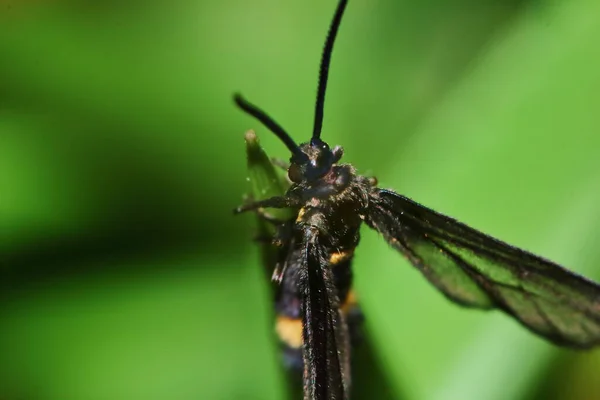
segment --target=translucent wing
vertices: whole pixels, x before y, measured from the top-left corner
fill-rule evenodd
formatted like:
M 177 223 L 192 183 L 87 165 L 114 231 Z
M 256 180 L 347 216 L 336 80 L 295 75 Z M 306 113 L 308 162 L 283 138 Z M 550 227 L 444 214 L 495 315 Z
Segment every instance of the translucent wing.
M 302 270 L 299 277 L 302 296 L 304 380 L 304 387 L 305 399 L 316 400 L 347 400 L 349 393 L 349 355 L 347 327 L 339 310 L 337 297 L 330 270 L 327 266 L 327 258 L 322 254 L 323 250 L 318 241 L 317 233 L 309 230 L 305 235 L 305 257 L 303 261 L 305 266 Z
M 481 308 L 499 308 L 516 318 L 524 325 L 533 331 L 560 345 L 586 348 L 600 343 L 600 285 L 570 271 L 552 262 L 498 240 L 391 191 L 379 190 L 372 197 L 366 223 L 382 234 L 391 245 L 402 253 L 440 290 L 450 299 L 462 305 Z

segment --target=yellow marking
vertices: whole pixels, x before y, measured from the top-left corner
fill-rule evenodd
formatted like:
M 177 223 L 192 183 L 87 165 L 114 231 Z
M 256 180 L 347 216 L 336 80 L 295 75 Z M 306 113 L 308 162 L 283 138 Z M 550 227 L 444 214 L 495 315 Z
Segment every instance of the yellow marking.
M 294 319 L 286 316 L 278 315 L 276 318 L 276 333 L 281 341 L 291 348 L 298 349 L 302 347 L 303 341 L 302 319 Z M 347 314 L 358 305 L 356 296 L 354 290 L 350 290 L 346 298 L 345 302 L 341 305 L 340 310 L 345 317 Z
M 302 323 L 301 319 L 294 319 L 284 316 L 278 315 L 276 321 L 276 332 L 282 342 L 292 348 L 301 348 L 303 342 Z
M 301 222 L 304 215 L 306 211 L 304 207 L 303 207 L 299 210 L 298 215 L 296 221 L 297 222 Z
M 345 301 L 341 306 L 340 309 L 343 314 L 346 315 L 354 308 L 358 305 L 357 298 L 355 292 L 351 289 L 348 294 Z
M 350 248 L 350 250 L 332 253 L 330 256 L 329 262 L 331 265 L 335 265 L 351 258 L 353 255 L 354 250 Z

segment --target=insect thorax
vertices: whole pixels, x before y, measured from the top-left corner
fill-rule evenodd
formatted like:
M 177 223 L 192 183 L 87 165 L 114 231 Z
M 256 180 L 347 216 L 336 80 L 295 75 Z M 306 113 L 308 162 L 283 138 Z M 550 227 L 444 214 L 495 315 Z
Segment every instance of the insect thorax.
M 350 339 L 354 342 L 360 335 L 361 314 L 352 291 L 352 272 L 351 265 L 355 249 L 360 239 L 359 231 L 362 221 L 360 216 L 368 205 L 368 195 L 372 187 L 368 179 L 354 174 L 354 169 L 341 169 L 349 177 L 343 188 L 335 184 L 335 175 L 328 176 L 315 187 L 322 189 L 328 187 L 329 193 L 325 194 L 323 190 L 319 191 L 319 196 L 306 199 L 305 205 L 299 209 L 296 220 L 292 222 L 292 234 L 291 245 L 281 254 L 288 264 L 277 294 L 275 306 L 277 314 L 276 329 L 284 348 L 284 356 L 286 364 L 296 369 L 302 367 L 301 347 L 302 340 L 301 309 L 302 288 L 298 286 L 299 274 L 303 274 L 303 256 L 302 233 L 307 226 L 317 228 L 319 237 L 318 242 L 325 260 L 325 267 L 330 269 L 339 302 L 336 306 L 340 308 L 350 328 Z M 288 195 L 305 194 L 307 189 L 306 185 L 296 185 L 289 190 Z

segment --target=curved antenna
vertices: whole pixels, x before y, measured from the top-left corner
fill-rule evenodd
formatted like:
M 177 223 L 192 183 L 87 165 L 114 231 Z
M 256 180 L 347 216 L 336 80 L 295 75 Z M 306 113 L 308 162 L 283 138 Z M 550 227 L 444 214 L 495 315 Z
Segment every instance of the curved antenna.
M 294 155 L 298 157 L 306 157 L 299 147 L 285 130 L 263 111 L 243 98 L 239 92 L 233 95 L 235 103 L 244 111 L 257 119 L 270 130 L 278 136 L 284 143 L 292 153 Z
M 323 114 L 325 95 L 327 84 L 328 74 L 334 42 L 340 25 L 341 19 L 347 3 L 347 0 L 341 0 L 338 5 L 332 22 L 329 29 L 324 48 L 321 60 L 319 78 L 317 97 L 316 101 L 315 114 L 313 133 L 311 142 L 320 139 L 323 119 Z

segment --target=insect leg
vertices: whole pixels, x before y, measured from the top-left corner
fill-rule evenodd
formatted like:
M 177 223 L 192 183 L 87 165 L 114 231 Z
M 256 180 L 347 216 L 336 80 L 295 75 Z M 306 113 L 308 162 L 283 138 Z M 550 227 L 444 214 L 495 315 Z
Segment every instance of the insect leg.
M 261 208 L 260 208 L 256 210 L 255 210 L 257 215 L 263 220 L 270 223 L 274 225 L 280 225 L 286 222 L 285 220 L 279 219 L 273 216 L 273 215 Z
M 272 244 L 273 242 L 273 237 L 268 235 L 256 235 L 253 237 L 253 241 L 262 244 Z
M 280 196 L 276 196 L 270 198 L 245 204 L 234 209 L 234 214 L 238 214 L 244 212 L 254 210 L 261 208 L 279 208 L 298 207 L 300 206 L 299 202 L 295 199 L 287 197 Z

